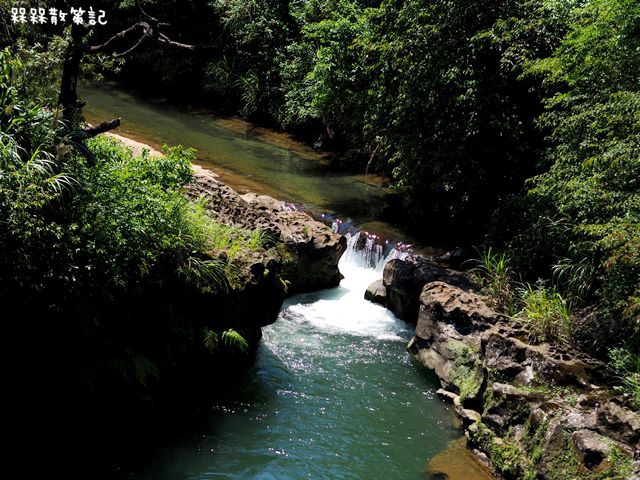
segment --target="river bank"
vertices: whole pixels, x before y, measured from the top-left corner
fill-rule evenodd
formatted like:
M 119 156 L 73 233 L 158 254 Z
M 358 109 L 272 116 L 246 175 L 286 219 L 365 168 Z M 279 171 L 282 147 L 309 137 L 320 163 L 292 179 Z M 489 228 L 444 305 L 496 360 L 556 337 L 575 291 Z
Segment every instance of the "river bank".
M 383 277 L 369 287 L 367 296 L 386 306 L 399 316 L 416 325 L 415 334 L 407 348 L 420 363 L 437 374 L 442 387 L 437 394 L 453 404 L 463 424 L 468 440 L 466 445 L 505 479 L 635 479 L 640 478 L 640 414 L 630 399 L 610 387 L 608 368 L 603 362 L 575 349 L 542 342 L 532 343 L 525 327 L 489 307 L 487 298 L 478 294 L 478 289 L 466 274 L 441 267 L 419 256 L 389 261 L 385 267 Z
M 356 224 L 365 231 L 373 231 L 392 242 L 400 241 L 412 244 L 417 251 L 429 255 L 434 249 L 412 237 L 399 225 L 393 223 L 385 213 L 395 192 L 386 187 L 387 180 L 375 175 L 362 175 L 345 172 L 333 171 L 325 156 L 285 134 L 254 126 L 237 118 L 218 118 L 208 111 L 196 108 L 178 107 L 161 98 L 140 97 L 134 92 L 106 84 L 79 89 L 81 96 L 87 103 L 83 112 L 88 122 L 97 123 L 109 118 L 122 117 L 119 134 L 147 145 L 159 151 L 164 143 L 189 145 L 198 151 L 195 164 L 216 172 L 225 183 L 239 193 L 255 192 L 292 203 L 315 213 L 331 215 Z

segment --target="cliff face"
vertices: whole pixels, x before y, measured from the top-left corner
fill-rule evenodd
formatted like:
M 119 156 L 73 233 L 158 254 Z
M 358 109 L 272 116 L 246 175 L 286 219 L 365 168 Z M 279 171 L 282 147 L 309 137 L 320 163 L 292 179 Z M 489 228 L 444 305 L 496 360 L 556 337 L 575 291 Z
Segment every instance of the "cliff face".
M 584 354 L 548 344 L 529 344 L 522 328 L 491 309 L 464 274 L 443 268 L 418 256 L 405 260 L 393 260 L 386 265 L 382 282 L 371 286 L 369 297 L 381 301 L 405 320 L 416 323 L 415 335 L 407 348 L 417 360 L 437 374 L 443 387 L 437 393 L 445 400 L 454 403 L 468 438 L 468 446 L 488 462 L 496 473 L 508 479 L 639 478 L 640 417 L 627 400 L 608 386 L 606 365 Z

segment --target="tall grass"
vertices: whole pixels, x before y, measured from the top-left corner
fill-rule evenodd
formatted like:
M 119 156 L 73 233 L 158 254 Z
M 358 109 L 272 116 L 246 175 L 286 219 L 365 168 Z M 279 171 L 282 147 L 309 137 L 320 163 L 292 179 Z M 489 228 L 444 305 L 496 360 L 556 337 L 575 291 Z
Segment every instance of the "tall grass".
M 553 277 L 556 284 L 561 285 L 566 293 L 575 301 L 582 302 L 588 297 L 592 290 L 595 281 L 596 271 L 595 263 L 588 258 L 583 258 L 577 261 L 567 258 L 562 258 L 552 267 Z
M 547 286 L 544 282 L 540 281 L 534 285 L 527 283 L 520 283 L 516 281 L 506 253 L 496 253 L 490 247 L 474 262 L 475 266 L 470 271 L 472 278 L 481 286 L 481 293 L 488 296 L 494 308 L 498 311 L 511 317 L 525 327 L 528 339 L 533 342 L 549 341 L 565 344 L 571 343 L 573 336 L 573 325 L 570 305 L 556 289 L 555 286 Z
M 480 285 L 482 294 L 487 295 L 491 300 L 495 308 L 502 313 L 509 314 L 513 313 L 514 307 L 514 303 L 512 283 L 512 273 L 508 259 L 504 253 L 496 253 L 490 248 L 481 254 L 480 259 L 474 261 L 475 266 L 470 271 L 473 280 Z
M 522 308 L 515 316 L 526 328 L 529 339 L 534 342 L 551 341 L 567 344 L 571 343 L 573 335 L 572 319 L 570 306 L 555 289 L 555 287 L 547 287 L 543 282 L 539 282 L 534 286 L 527 283 L 518 288 L 518 295 Z
M 190 233 L 201 246 L 203 250 L 213 252 L 225 252 L 229 260 L 233 260 L 243 253 L 249 251 L 253 252 L 263 250 L 270 240 L 268 233 L 261 230 L 250 230 L 227 225 L 216 222 L 208 215 L 205 204 L 205 199 L 203 198 L 192 204 L 190 215 L 190 222 L 192 227 Z
M 636 407 L 640 408 L 640 353 L 636 347 L 635 351 L 631 346 L 628 346 L 611 349 L 610 352 L 611 366 L 615 373 L 620 383 L 618 389 L 623 391 L 624 394 L 629 395 Z

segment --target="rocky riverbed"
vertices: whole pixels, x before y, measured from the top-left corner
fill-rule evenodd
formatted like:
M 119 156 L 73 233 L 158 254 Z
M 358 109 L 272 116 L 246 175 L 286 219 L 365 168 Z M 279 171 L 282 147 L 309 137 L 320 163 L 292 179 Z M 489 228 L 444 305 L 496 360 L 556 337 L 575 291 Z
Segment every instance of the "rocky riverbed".
M 445 268 L 418 255 L 405 260 L 395 259 L 386 264 L 382 280 L 370 285 L 366 297 L 385 305 L 400 317 L 416 324 L 415 335 L 406 348 L 416 359 L 437 374 L 443 387 L 438 392 L 443 400 L 453 403 L 465 430 L 468 446 L 498 474 L 507 479 L 640 479 L 640 415 L 630 402 L 607 384 L 607 366 L 600 361 L 580 352 L 545 343 L 530 344 L 521 326 L 495 312 L 464 273 Z
M 639 478 L 640 416 L 627 400 L 607 385 L 606 365 L 591 356 L 548 344 L 530 344 L 521 326 L 494 311 L 464 272 L 446 268 L 419 255 L 403 259 L 393 259 L 385 266 L 383 278 L 370 286 L 365 295 L 367 299 L 384 305 L 402 319 L 417 326 L 407 349 L 417 360 L 437 374 L 442 386 L 438 393 L 443 400 L 451 402 L 462 421 L 469 449 L 506 479 Z M 239 271 L 229 292 L 206 299 L 194 310 L 213 311 L 226 322 L 224 327 L 237 329 L 255 344 L 261 335 L 261 328 L 274 322 L 285 296 L 337 286 L 342 278 L 337 263 L 346 247 L 345 239 L 305 213 L 271 197 L 250 193 L 241 195 L 223 183 L 216 174 L 195 166 L 193 180 L 186 188 L 187 196 L 204 203 L 211 216 L 221 223 L 264 233 L 267 249 L 235 259 Z M 137 151 L 147 146 L 119 137 Z M 226 252 L 210 252 L 225 261 Z

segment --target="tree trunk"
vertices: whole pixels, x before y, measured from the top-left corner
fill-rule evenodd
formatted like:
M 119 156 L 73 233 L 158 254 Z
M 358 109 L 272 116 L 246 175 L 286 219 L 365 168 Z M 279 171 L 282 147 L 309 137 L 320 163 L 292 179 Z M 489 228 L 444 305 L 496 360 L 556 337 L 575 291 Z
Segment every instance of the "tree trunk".
M 79 136 L 84 139 L 91 138 L 116 128 L 120 126 L 121 121 L 120 117 L 112 120 L 108 121 L 92 126 L 85 128 Z
M 68 128 L 72 129 L 77 126 L 79 109 L 78 106 L 77 85 L 80 74 L 80 67 L 84 52 L 84 38 L 86 31 L 82 25 L 73 25 L 71 31 L 71 40 L 67 48 L 64 61 L 58 105 L 62 107 L 63 119 L 66 123 Z

